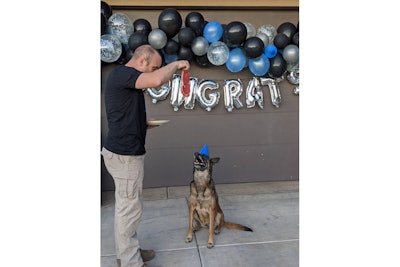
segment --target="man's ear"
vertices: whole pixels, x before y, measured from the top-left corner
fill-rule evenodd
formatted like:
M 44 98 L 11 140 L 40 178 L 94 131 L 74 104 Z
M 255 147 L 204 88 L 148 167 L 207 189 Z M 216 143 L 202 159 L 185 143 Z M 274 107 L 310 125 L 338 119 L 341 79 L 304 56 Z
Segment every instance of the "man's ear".
M 220 159 L 221 158 L 218 157 L 210 159 L 211 163 L 214 164 L 218 163 Z

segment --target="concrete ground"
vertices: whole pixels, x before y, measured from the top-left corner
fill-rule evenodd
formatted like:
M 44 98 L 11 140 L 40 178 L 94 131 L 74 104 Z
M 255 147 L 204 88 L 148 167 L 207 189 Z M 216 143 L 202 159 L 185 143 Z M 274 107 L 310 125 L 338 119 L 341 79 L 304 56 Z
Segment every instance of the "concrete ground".
M 207 249 L 208 230 L 204 228 L 195 233 L 192 243 L 185 243 L 188 225 L 188 213 L 187 198 L 189 194 L 189 186 L 144 189 L 144 196 L 142 220 L 138 231 L 138 235 L 142 249 L 154 249 L 157 257 L 145 264 L 151 267 L 253 267 L 257 266 L 280 267 L 294 267 L 299 266 L 299 182 L 295 181 L 281 182 L 248 183 L 238 184 L 216 184 L 220 204 L 225 216 L 225 220 L 245 225 L 252 228 L 254 232 L 247 232 L 222 228 L 221 233 L 215 236 L 215 248 Z M 114 247 L 113 217 L 114 213 L 114 192 L 104 192 L 102 196 L 101 219 L 101 267 L 117 267 Z

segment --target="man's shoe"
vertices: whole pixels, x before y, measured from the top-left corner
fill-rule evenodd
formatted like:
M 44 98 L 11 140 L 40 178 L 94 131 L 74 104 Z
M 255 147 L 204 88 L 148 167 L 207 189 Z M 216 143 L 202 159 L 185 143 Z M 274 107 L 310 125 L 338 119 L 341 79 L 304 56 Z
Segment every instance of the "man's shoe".
M 144 262 L 152 260 L 155 256 L 155 254 L 154 250 L 144 250 L 140 249 L 140 251 L 142 259 Z

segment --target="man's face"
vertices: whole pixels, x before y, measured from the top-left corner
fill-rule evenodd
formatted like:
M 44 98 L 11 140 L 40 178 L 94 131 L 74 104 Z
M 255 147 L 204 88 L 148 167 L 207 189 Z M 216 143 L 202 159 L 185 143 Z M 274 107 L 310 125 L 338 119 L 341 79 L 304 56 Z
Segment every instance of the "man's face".
M 160 68 L 161 66 L 162 60 L 160 55 L 158 54 L 154 54 L 156 55 L 153 55 L 150 61 L 144 68 L 143 72 L 152 72 Z

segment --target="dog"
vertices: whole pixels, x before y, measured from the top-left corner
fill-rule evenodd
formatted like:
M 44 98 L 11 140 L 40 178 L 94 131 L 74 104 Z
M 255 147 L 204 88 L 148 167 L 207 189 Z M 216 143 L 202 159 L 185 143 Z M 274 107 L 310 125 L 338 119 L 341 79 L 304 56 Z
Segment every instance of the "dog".
M 185 242 L 191 242 L 193 237 L 193 232 L 198 230 L 203 227 L 208 227 L 209 229 L 207 247 L 210 249 L 214 247 L 214 233 L 219 234 L 222 227 L 227 227 L 225 228 L 254 232 L 251 228 L 238 224 L 225 221 L 223 212 L 219 204 L 218 197 L 212 177 L 212 169 L 213 165 L 219 162 L 220 158 L 211 158 L 207 155 L 201 154 L 195 151 L 193 166 L 193 179 L 190 184 L 189 211 L 189 227 Z

